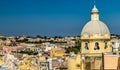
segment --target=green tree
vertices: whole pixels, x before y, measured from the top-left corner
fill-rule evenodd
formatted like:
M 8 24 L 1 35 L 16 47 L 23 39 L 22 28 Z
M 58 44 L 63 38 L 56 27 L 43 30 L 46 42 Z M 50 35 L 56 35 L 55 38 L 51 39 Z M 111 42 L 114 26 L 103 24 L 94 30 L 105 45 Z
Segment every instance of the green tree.
M 74 52 L 76 54 L 81 51 L 79 50 L 81 49 L 79 49 L 76 47 L 69 47 L 65 49 L 66 51 L 66 53 Z

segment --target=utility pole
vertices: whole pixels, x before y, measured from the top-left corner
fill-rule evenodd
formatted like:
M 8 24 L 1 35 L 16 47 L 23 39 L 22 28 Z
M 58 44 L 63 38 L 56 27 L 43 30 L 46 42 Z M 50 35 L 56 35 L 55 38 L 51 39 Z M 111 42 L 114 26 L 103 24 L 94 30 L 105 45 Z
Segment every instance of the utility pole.
M 102 65 L 101 70 L 104 70 L 104 53 L 102 53 Z

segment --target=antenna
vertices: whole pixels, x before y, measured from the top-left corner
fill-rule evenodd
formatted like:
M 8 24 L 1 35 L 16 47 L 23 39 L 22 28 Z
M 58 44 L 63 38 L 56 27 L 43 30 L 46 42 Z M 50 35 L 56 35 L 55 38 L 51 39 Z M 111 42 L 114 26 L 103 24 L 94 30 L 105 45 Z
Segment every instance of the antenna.
M 94 9 L 96 6 L 96 0 L 94 0 Z
M 96 0 L 94 0 L 94 5 L 96 5 Z

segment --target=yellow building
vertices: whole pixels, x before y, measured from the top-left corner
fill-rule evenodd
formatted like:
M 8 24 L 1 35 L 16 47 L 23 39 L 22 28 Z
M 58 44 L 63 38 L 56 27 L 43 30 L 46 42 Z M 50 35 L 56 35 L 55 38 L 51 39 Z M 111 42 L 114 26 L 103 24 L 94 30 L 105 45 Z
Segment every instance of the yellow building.
M 72 57 L 68 59 L 68 70 L 81 70 L 81 56 L 79 55 L 75 56 L 77 57 Z
M 67 55 L 65 52 L 65 50 L 61 48 L 53 48 L 52 50 L 51 48 L 50 55 L 51 59 L 53 57 L 61 57 Z
M 1 58 L 0 61 L 0 67 L 3 63 L 3 60 Z
M 111 53 L 112 51 L 112 47 L 110 41 L 110 33 L 108 27 L 103 22 L 99 20 L 99 12 L 95 5 L 94 6 L 94 7 L 91 12 L 91 19 L 83 28 L 81 34 L 81 53 Z
M 24 59 L 19 65 L 19 70 L 38 70 L 37 66 L 31 64 L 31 61 L 33 61 L 29 58 L 24 58 Z

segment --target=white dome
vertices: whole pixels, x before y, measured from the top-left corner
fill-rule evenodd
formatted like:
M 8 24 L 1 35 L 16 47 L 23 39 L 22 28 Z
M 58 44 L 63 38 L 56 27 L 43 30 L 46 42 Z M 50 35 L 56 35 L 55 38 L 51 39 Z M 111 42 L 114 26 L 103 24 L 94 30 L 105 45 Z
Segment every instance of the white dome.
M 84 26 L 82 31 L 81 34 L 82 35 L 87 35 L 91 36 L 96 34 L 101 35 L 110 35 L 110 33 L 108 27 L 102 22 L 98 20 L 99 21 L 90 21 Z

